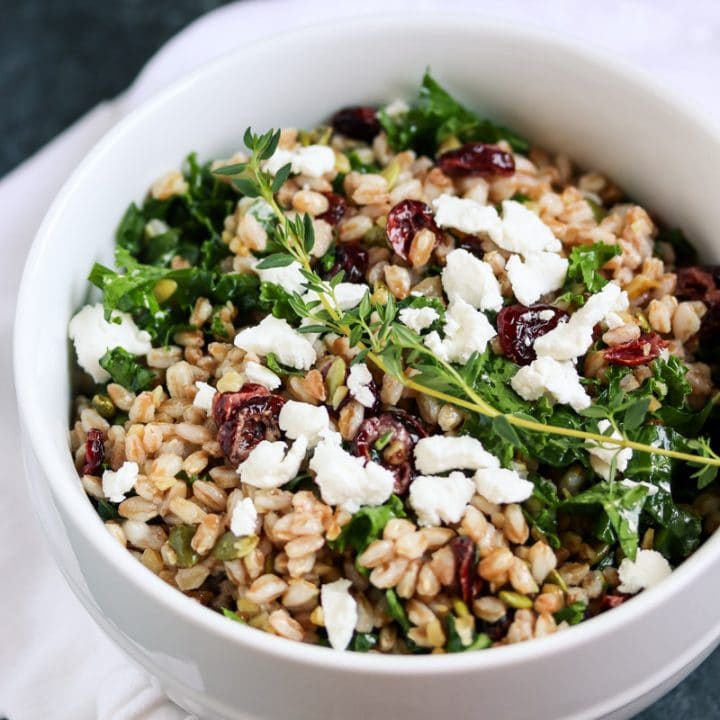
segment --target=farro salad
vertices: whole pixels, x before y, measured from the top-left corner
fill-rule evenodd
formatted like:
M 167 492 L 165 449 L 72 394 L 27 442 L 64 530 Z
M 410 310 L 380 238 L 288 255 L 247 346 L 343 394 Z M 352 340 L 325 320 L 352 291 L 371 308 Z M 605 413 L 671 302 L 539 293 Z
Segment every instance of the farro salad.
M 361 652 L 438 653 L 477 650 L 545 636 L 611 609 L 662 580 L 720 524 L 720 497 L 715 479 L 719 462 L 709 434 L 715 406 L 714 355 L 720 321 L 720 272 L 701 266 L 680 230 L 664 229 L 610 180 L 596 172 L 579 172 L 563 154 L 551 154 L 463 107 L 426 72 L 417 102 L 341 109 L 324 125 L 305 132 L 291 128 L 244 136 L 245 151 L 201 165 L 195 156 L 154 183 L 142 205 L 130 204 L 116 233 L 116 270 L 96 264 L 88 277 L 103 299 L 80 309 L 69 324 L 78 362 L 71 446 L 84 489 L 110 533 L 148 569 L 186 595 L 229 618 L 289 639 Z

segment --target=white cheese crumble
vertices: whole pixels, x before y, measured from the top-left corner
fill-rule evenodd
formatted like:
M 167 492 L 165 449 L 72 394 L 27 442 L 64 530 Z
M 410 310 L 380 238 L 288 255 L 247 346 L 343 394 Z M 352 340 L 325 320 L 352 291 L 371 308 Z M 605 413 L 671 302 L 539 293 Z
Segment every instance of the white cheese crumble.
M 296 261 L 292 261 L 288 266 L 260 269 L 255 266 L 255 271 L 259 276 L 261 281 L 278 285 L 291 294 L 302 294 L 305 290 L 305 285 L 306 280 L 301 272 L 301 267 L 300 263 Z
M 410 108 L 408 104 L 405 100 L 399 98 L 394 100 L 384 107 L 383 110 L 385 114 L 392 118 L 396 118 L 407 113 Z
M 502 227 L 503 231 L 501 239 L 494 241 L 503 249 L 526 256 L 537 252 L 557 252 L 561 250 L 562 244 L 553 234 L 549 227 L 533 212 L 523 204 L 513 200 L 505 200 L 502 204 L 503 216 Z
M 467 436 L 455 436 L 433 435 L 419 440 L 414 448 L 415 464 L 419 472 L 427 474 L 441 473 L 446 471 L 459 469 L 476 470 L 482 468 L 491 468 L 500 466 L 499 460 L 485 449 L 478 439 Z
M 527 306 L 534 304 L 541 296 L 561 288 L 565 282 L 568 266 L 568 260 L 555 253 L 542 252 L 527 255 L 524 262 L 518 255 L 512 255 L 506 265 L 507 275 L 512 287 L 513 293 L 519 302 Z
M 432 202 L 436 224 L 441 227 L 450 227 L 469 234 L 475 234 L 486 233 L 498 246 L 503 240 L 503 223 L 494 206 L 481 204 L 475 200 L 464 198 L 460 198 L 447 194 L 442 194 Z
M 286 453 L 287 443 L 280 441 L 274 442 L 263 440 L 255 447 L 237 469 L 241 481 L 255 487 L 264 489 L 280 487 L 296 477 L 304 459 L 308 444 L 307 438 L 301 434 Z
M 647 490 L 647 497 L 651 497 L 655 495 L 659 492 L 659 487 L 649 482 L 645 481 L 633 481 L 629 479 L 624 479 L 620 481 L 620 485 L 631 489 L 632 488 L 640 486 L 644 486 Z
M 438 311 L 431 307 L 425 307 L 417 308 L 407 307 L 399 311 L 399 318 L 402 323 L 415 332 L 420 333 L 432 325 L 439 317 Z
M 367 408 L 373 407 L 375 403 L 375 396 L 370 386 L 373 379 L 369 369 L 365 363 L 357 363 L 351 366 L 347 380 L 347 386 L 350 394 L 362 405 Z
M 126 461 L 117 471 L 105 470 L 102 476 L 102 487 L 104 496 L 112 502 L 118 503 L 124 501 L 126 493 L 133 489 L 135 483 L 138 477 L 139 469 L 138 464 L 134 462 Z
M 445 338 L 441 339 L 436 331 L 429 333 L 424 339 L 425 345 L 443 360 L 451 362 L 465 363 L 474 352 L 484 352 L 488 342 L 498 334 L 486 316 L 463 300 L 459 299 L 450 304 L 447 311 L 444 328 Z
M 544 396 L 549 397 L 553 402 L 570 405 L 576 412 L 588 407 L 591 403 L 590 397 L 586 393 L 574 364 L 568 361 L 559 362 L 550 357 L 539 357 L 528 365 L 520 368 L 511 381 L 512 388 L 524 399 L 528 401 L 534 401 Z
M 381 505 L 391 496 L 394 484 L 394 474 L 377 463 L 370 461 L 366 464 L 362 458 L 356 457 L 345 451 L 341 446 L 341 437 L 339 433 L 328 432 L 316 447 L 309 464 L 310 469 L 316 474 L 315 481 L 319 487 L 323 501 L 331 506 L 338 506 L 350 513 L 355 513 L 362 505 Z
M 323 612 L 323 621 L 331 647 L 337 650 L 345 650 L 351 641 L 358 618 L 357 603 L 348 591 L 352 583 L 346 579 L 341 579 L 321 586 L 321 605 Z
M 442 523 L 454 523 L 459 522 L 475 492 L 475 482 L 460 472 L 454 471 L 448 477 L 424 475 L 417 476 L 410 486 L 409 500 L 417 515 L 419 526 L 438 526 Z
M 292 400 L 287 400 L 279 413 L 279 426 L 289 439 L 297 439 L 302 435 L 307 439 L 308 447 L 313 448 L 328 430 L 330 421 L 326 406 L 315 406 L 308 403 Z
M 273 352 L 281 363 L 298 369 L 309 370 L 316 359 L 316 353 L 310 341 L 304 336 L 293 329 L 286 320 L 267 315 L 257 326 L 245 328 L 236 335 L 234 343 L 239 348 L 264 356 Z
M 606 481 L 610 479 L 610 471 L 613 458 L 615 458 L 615 464 L 617 472 L 624 472 L 633 454 L 632 448 L 621 448 L 620 446 L 609 443 L 602 443 L 598 444 L 591 440 L 586 440 L 585 443 L 589 448 L 590 460 L 591 465 L 597 474 L 604 478 Z M 603 434 L 609 429 L 610 423 L 607 419 L 599 420 L 598 426 L 599 432 Z M 622 435 L 616 430 L 609 436 L 615 439 L 622 439 Z
M 230 530 L 235 536 L 240 537 L 255 534 L 258 514 L 252 499 L 248 497 L 245 497 L 235 505 L 232 514 L 230 524 Z
M 618 571 L 620 582 L 618 590 L 624 593 L 633 594 L 645 589 L 651 588 L 671 574 L 672 570 L 670 565 L 662 554 L 654 550 L 639 549 L 634 561 L 625 557 L 620 564 Z
M 305 147 L 298 147 L 292 150 L 278 148 L 273 155 L 264 164 L 264 169 L 273 176 L 284 166 L 289 163 L 292 167 L 291 173 L 305 175 L 311 177 L 320 177 L 329 172 L 333 171 L 335 167 L 335 153 L 329 146 L 321 145 L 310 145 Z
M 369 286 L 362 283 L 340 283 L 334 287 L 334 297 L 336 302 L 334 303 L 329 295 L 326 296 L 331 305 L 335 305 L 339 310 L 344 311 L 350 310 L 354 308 L 359 304 L 366 293 L 370 292 Z M 320 296 L 315 290 L 310 290 L 302 296 L 303 301 L 308 303 L 320 300 Z M 318 311 L 324 308 L 317 306 Z
M 105 320 L 103 305 L 99 303 L 94 305 L 86 305 L 74 315 L 69 324 L 69 337 L 73 341 L 79 365 L 90 375 L 97 384 L 110 380 L 110 375 L 99 363 L 100 358 L 109 350 L 120 347 L 133 355 L 146 355 L 152 348 L 150 334 L 138 328 L 133 319 L 128 313 L 112 311 L 111 321 Z
M 196 381 L 195 385 L 198 390 L 193 400 L 193 406 L 200 408 L 209 414 L 212 412 L 212 407 L 214 398 L 217 392 L 215 388 L 207 383 L 200 381 Z
M 561 324 L 535 341 L 534 348 L 538 356 L 549 356 L 559 361 L 573 360 L 586 353 L 592 344 L 594 327 L 603 320 L 610 313 L 622 312 L 628 308 L 628 296 L 615 282 L 608 282 L 601 291 L 591 296 L 584 305 L 573 314 L 567 322 Z
M 478 469 L 474 476 L 477 492 L 491 502 L 496 504 L 519 503 L 524 501 L 532 495 L 534 487 L 533 483 L 521 477 L 517 471 L 501 468 Z
M 500 311 L 503 302 L 499 283 L 493 272 L 492 267 L 486 262 L 479 259 L 465 249 L 457 249 L 452 251 L 447 255 L 445 267 L 442 272 L 442 284 L 449 301 L 463 300 L 476 309 Z
M 271 390 L 277 389 L 281 384 L 281 380 L 278 375 L 268 368 L 254 361 L 250 361 L 245 365 L 244 372 L 245 377 L 248 382 L 259 384 Z

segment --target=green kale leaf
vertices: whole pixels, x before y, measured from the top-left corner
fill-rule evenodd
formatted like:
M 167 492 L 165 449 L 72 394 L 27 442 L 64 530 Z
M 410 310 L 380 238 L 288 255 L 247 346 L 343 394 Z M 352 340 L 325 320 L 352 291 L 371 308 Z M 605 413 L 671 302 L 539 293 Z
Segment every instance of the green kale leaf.
M 418 153 L 433 156 L 441 142 L 454 135 L 462 142 L 476 141 L 490 143 L 506 140 L 516 152 L 527 153 L 530 144 L 519 135 L 487 119 L 482 119 L 459 103 L 426 72 L 423 78 L 417 103 L 407 113 L 392 117 L 383 109 L 378 113 L 379 120 L 387 135 L 390 145 L 396 150 L 414 149 Z
M 135 393 L 139 392 L 148 388 L 155 377 L 155 373 L 138 362 L 134 356 L 121 347 L 116 347 L 106 351 L 99 361 L 100 365 L 110 374 L 112 381 Z
M 385 526 L 391 518 L 405 518 L 406 514 L 401 500 L 393 494 L 385 504 L 376 506 L 365 506 L 355 513 L 349 523 L 344 526 L 339 536 L 333 541 L 329 542 L 330 547 L 334 550 L 341 553 L 350 548 L 359 555 L 375 540 L 380 537 Z

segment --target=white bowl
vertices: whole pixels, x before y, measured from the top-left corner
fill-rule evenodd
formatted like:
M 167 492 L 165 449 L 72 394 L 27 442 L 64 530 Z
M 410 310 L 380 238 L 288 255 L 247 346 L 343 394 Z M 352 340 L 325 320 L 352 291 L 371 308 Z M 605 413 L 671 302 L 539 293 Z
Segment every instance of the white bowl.
M 720 537 L 714 537 L 658 587 L 608 613 L 549 638 L 488 651 L 444 656 L 380 656 L 346 653 L 293 643 L 231 622 L 183 596 L 146 570 L 106 532 L 80 486 L 68 449 L 69 381 L 68 319 L 87 294 L 87 273 L 95 259 L 110 259 L 114 229 L 130 199 L 140 199 L 151 181 L 194 149 L 205 159 L 239 150 L 244 127 L 312 126 L 341 105 L 382 101 L 415 93 L 425 66 L 467 104 L 522 131 L 535 142 L 567 153 L 586 167 L 607 172 L 641 202 L 684 229 L 709 260 L 720 260 L 716 236 L 720 215 L 716 197 L 720 150 L 720 135 L 693 112 L 643 76 L 567 42 L 529 29 L 468 18 L 419 15 L 342 21 L 270 39 L 235 52 L 188 76 L 121 122 L 92 151 L 65 185 L 42 225 L 27 262 L 19 298 L 15 339 L 16 381 L 24 435 L 28 475 L 41 520 L 65 577 L 100 626 L 133 658 L 155 674 L 174 700 L 204 718 L 317 720 L 321 718 L 489 718 L 550 720 L 630 716 L 672 687 L 710 652 L 720 637 Z

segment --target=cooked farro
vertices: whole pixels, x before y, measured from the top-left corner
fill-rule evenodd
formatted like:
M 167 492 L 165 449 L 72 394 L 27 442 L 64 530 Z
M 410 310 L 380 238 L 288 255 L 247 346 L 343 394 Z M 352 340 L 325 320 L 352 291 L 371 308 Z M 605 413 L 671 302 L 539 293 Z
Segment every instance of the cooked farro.
M 602 174 L 578 171 L 567 157 L 536 149 L 505 129 L 478 121 L 426 76 L 423 100 L 403 117 L 356 107 L 338 112 L 329 128 L 282 130 L 275 152 L 237 155 L 200 166 L 191 154 L 184 174 L 174 169 L 155 182 L 143 207 L 130 206 L 117 233 L 119 273 L 96 265 L 89 279 L 104 291 L 104 310 L 86 306 L 70 323 L 80 363 L 70 445 L 84 489 L 111 534 L 153 573 L 197 601 L 248 625 L 292 640 L 381 653 L 456 652 L 541 638 L 613 607 L 660 580 L 720 524 L 720 496 L 709 468 L 696 480 L 688 463 L 598 441 L 597 434 L 714 457 L 708 446 L 696 440 L 712 410 L 720 290 L 717 272 L 694 264 L 681 232 L 666 230 Z M 314 244 L 278 262 L 290 242 L 277 217 L 308 218 L 295 237 L 314 231 Z M 522 429 L 513 420 L 530 416 L 545 425 L 596 433 L 594 442 Z M 274 197 L 256 198 L 261 169 L 250 170 L 257 154 L 275 179 Z M 325 280 L 343 272 L 330 301 L 309 288 L 308 269 Z M 656 574 L 643 575 L 635 553 L 662 554 Z M 509 421 L 502 423 L 477 411 L 479 398 Z M 411 492 L 419 475 L 432 481 L 433 493 Z M 415 448 L 433 437 L 437 450 L 415 456 Z M 359 330 L 331 324 L 333 310 Z M 390 311 L 409 309 L 402 326 Z M 87 336 L 90 315 L 101 337 Z M 389 323 L 384 345 L 371 345 Z M 349 381 L 350 365 L 367 366 Z M 441 443 L 472 437 L 468 445 Z

